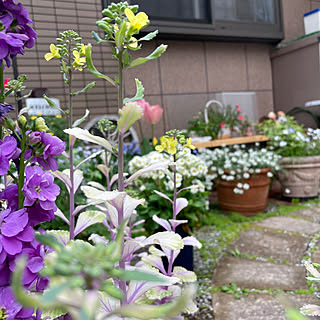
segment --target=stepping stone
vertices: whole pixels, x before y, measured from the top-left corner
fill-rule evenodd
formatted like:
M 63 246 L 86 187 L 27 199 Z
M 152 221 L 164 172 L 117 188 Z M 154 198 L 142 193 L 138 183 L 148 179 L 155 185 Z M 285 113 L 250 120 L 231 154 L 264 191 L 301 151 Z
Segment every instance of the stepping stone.
M 318 242 L 315 246 L 316 249 L 313 252 L 311 256 L 311 261 L 312 263 L 316 263 L 320 264 L 320 242 Z
M 238 249 L 241 253 L 245 253 L 253 256 L 265 258 L 270 258 L 280 261 L 288 261 L 294 264 L 300 263 L 302 257 L 308 246 L 308 240 L 304 236 L 292 235 L 274 232 L 268 230 L 250 229 L 240 233 L 238 240 L 229 247 L 229 251 Z
M 213 285 L 218 286 L 227 285 L 234 282 L 239 288 L 258 289 L 280 289 L 287 290 L 308 289 L 305 277 L 306 277 L 306 272 L 304 266 L 299 266 L 284 264 L 278 264 L 255 260 L 243 259 L 232 257 L 224 257 L 219 263 L 217 268 L 215 269 L 213 277 Z
M 320 224 L 315 223 L 308 221 L 285 216 L 280 216 L 282 217 L 271 217 L 263 220 L 256 224 L 258 226 L 267 228 L 280 230 L 305 234 L 311 235 L 315 233 L 320 231 Z
M 250 294 L 246 297 L 242 297 L 241 299 L 237 299 L 232 295 L 224 293 L 214 293 L 212 298 L 213 302 L 213 307 L 215 315 L 215 320 L 287 320 L 284 309 L 277 299 L 271 295 L 263 294 Z M 306 304 L 319 304 L 319 299 L 312 295 L 295 295 L 283 294 L 282 297 L 291 302 L 294 307 L 299 308 Z M 320 317 L 310 317 L 310 319 L 316 320 L 320 319 Z
M 294 216 L 300 217 L 304 219 L 309 220 L 315 223 L 319 223 L 320 221 L 320 207 L 319 207 L 315 206 L 317 207 L 307 208 L 303 209 L 289 213 L 289 215 Z

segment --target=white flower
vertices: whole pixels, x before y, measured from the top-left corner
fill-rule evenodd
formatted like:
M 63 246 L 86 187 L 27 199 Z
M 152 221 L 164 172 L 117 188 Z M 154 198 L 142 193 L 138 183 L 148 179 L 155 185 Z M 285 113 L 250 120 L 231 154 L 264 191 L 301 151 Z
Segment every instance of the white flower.
M 190 170 L 191 175 L 193 176 L 197 176 L 199 174 L 198 170 L 194 167 L 193 166 Z
M 241 189 L 243 186 L 243 184 L 242 183 L 238 183 L 237 186 L 237 188 Z
M 290 194 L 291 192 L 292 191 L 288 188 L 285 189 L 285 194 Z
M 249 190 L 250 189 L 250 185 L 247 183 L 246 182 L 243 186 L 244 191 L 245 190 Z
M 145 185 L 141 185 L 139 189 L 141 192 L 145 190 L 146 189 Z
M 286 146 L 287 144 L 287 142 L 285 141 L 280 141 L 279 146 L 282 147 Z
M 246 173 L 243 174 L 243 178 L 245 179 L 249 179 L 250 178 L 250 174 L 246 172 Z
M 272 172 L 268 172 L 267 175 L 269 178 L 273 177 L 273 173 Z

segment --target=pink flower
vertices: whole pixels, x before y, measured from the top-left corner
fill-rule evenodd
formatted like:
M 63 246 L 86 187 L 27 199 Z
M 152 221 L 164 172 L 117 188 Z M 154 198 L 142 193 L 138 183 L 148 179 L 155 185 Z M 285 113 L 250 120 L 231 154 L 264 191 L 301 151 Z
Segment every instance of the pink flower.
M 237 110 L 238 113 L 241 113 L 242 111 L 239 107 Z
M 143 108 L 144 114 L 144 119 L 152 124 L 155 124 L 159 122 L 161 118 L 163 113 L 163 109 L 158 105 L 149 106 L 151 105 L 143 99 L 140 100 L 138 100 L 137 103 Z
M 10 78 L 6 78 L 3 83 L 4 87 L 5 88 L 10 89 L 11 87 L 6 84 L 11 80 Z
M 273 112 L 269 112 L 268 114 L 268 118 L 274 120 L 276 120 L 277 117 L 275 113 Z
M 221 128 L 224 128 L 225 127 L 225 123 L 223 121 L 220 125 Z
M 244 119 L 243 118 L 240 114 L 238 117 L 238 121 L 239 119 L 240 121 Z
M 234 105 L 237 107 L 239 107 L 239 104 Z

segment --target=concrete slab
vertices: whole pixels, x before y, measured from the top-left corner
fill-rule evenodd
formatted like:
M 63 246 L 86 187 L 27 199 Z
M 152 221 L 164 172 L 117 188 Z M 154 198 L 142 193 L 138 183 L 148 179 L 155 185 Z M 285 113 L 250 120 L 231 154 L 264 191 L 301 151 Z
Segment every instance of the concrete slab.
M 289 213 L 289 215 L 300 217 L 307 220 L 311 221 L 315 223 L 319 223 L 320 221 L 320 207 L 310 207 L 312 208 L 307 208 L 296 211 Z
M 242 253 L 244 253 L 258 257 L 275 259 L 280 262 L 285 260 L 291 263 L 296 264 L 300 262 L 308 245 L 308 239 L 302 236 L 285 234 L 266 230 L 252 229 L 241 232 L 237 241 L 231 245 L 228 249 L 230 251 L 237 249 Z
M 311 235 L 315 233 L 320 231 L 320 224 L 319 224 L 304 220 L 292 218 L 293 217 L 283 216 L 279 217 L 275 216 L 276 217 L 271 217 L 257 223 L 256 225 L 262 227 L 279 230 L 286 231 L 301 233 L 309 235 Z
M 215 320 L 287 320 L 284 309 L 277 299 L 271 295 L 263 294 L 250 294 L 246 297 L 242 297 L 240 300 L 235 299 L 233 295 L 222 293 L 215 293 L 213 296 L 213 307 L 215 315 Z M 292 303 L 297 308 L 299 308 L 306 304 L 319 304 L 319 300 L 313 295 L 292 295 L 286 294 L 281 296 Z M 310 317 L 310 319 L 316 320 L 320 319 L 320 317 Z
M 213 285 L 218 286 L 227 285 L 231 283 L 236 283 L 238 287 L 242 288 L 269 289 L 278 289 L 289 290 L 306 289 L 308 288 L 305 277 L 306 273 L 304 266 L 299 266 L 284 264 L 278 264 L 254 260 L 236 258 L 234 257 L 224 257 L 219 263 L 213 274 Z

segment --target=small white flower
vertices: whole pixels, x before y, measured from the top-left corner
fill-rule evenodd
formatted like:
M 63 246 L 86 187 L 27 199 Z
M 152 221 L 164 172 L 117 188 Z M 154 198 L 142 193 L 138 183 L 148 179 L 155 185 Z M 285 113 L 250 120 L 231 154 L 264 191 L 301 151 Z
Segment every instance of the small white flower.
M 243 186 L 244 191 L 245 190 L 249 190 L 250 189 L 250 185 L 247 183 L 246 182 Z
M 280 141 L 279 146 L 282 147 L 286 146 L 287 144 L 287 142 L 285 141 Z
M 250 174 L 246 172 L 246 173 L 243 174 L 243 178 L 245 179 L 249 179 L 250 178 Z
M 237 188 L 241 189 L 243 186 L 243 184 L 242 183 L 238 183 L 237 186 Z
M 193 166 L 190 170 L 191 175 L 193 176 L 197 176 L 199 174 L 198 170 L 194 167 Z
M 145 185 L 141 185 L 139 189 L 141 192 L 145 190 L 146 189 Z
M 267 177 L 271 178 L 272 176 L 273 178 L 273 173 L 272 172 L 268 172 L 267 175 Z
M 286 188 L 285 191 L 286 194 L 290 194 L 291 192 L 292 191 L 288 188 Z

